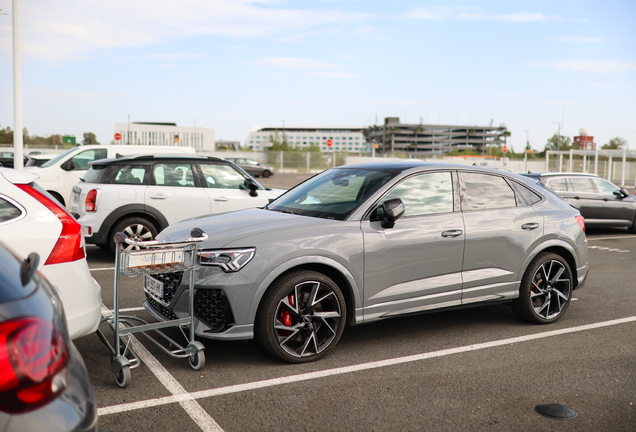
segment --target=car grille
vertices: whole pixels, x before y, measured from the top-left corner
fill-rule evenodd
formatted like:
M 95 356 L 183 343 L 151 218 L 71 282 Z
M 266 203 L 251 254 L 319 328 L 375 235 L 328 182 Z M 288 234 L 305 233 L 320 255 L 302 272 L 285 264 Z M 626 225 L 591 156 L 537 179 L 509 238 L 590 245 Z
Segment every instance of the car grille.
M 162 305 L 161 305 L 151 296 L 147 293 L 145 293 L 146 295 L 147 300 L 151 307 L 165 317 L 170 320 L 174 320 L 179 318 L 170 310 Z
M 234 320 L 230 305 L 224 292 L 220 289 L 198 289 L 195 295 L 194 304 L 194 311 L 195 317 L 211 328 L 207 332 L 221 332 L 234 325 Z

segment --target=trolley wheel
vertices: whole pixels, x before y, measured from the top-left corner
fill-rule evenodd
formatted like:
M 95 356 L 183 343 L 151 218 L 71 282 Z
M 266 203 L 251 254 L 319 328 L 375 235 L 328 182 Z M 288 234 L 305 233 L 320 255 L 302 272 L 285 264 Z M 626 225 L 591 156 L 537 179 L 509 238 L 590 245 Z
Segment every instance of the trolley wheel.
M 128 385 L 131 379 L 131 371 L 129 366 L 124 366 L 120 371 L 117 375 L 116 373 L 115 379 L 119 387 L 124 388 Z
M 195 355 L 191 356 L 188 356 L 188 358 L 190 365 L 192 369 L 197 371 L 201 369 L 205 364 L 205 355 L 203 350 L 198 350 Z

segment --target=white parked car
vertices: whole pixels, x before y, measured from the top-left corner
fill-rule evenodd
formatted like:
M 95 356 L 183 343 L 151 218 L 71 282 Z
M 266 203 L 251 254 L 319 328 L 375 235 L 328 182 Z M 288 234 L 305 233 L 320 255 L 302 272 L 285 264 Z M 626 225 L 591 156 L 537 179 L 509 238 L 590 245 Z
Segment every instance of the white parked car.
M 87 243 L 114 250 L 114 235 L 118 232 L 123 232 L 136 240 L 151 240 L 166 227 L 182 220 L 204 215 L 222 213 L 257 207 L 263 207 L 286 191 L 264 188 L 249 175 L 235 164 L 219 158 L 203 156 L 168 156 L 146 155 L 107 159 L 91 162 L 91 168 L 73 190 L 71 210 L 83 227 Z
M 125 145 L 85 145 L 74 147 L 50 160 L 39 167 L 25 167 L 25 171 L 36 172 L 39 176 L 38 184 L 65 206 L 69 206 L 72 188 L 86 172 L 89 167 L 89 162 L 100 159 L 113 158 L 118 154 L 125 156 L 144 153 L 161 154 L 194 154 L 195 150 L 191 147 L 157 146 Z
M 85 244 L 81 226 L 60 204 L 36 183 L 38 176 L 33 173 L 4 168 L 0 168 L 0 239 L 25 259 L 32 251 L 38 253 L 41 259 L 38 269 L 58 290 L 65 310 L 70 337 L 74 339 L 95 332 L 101 318 L 101 287 L 91 275 L 85 255 Z

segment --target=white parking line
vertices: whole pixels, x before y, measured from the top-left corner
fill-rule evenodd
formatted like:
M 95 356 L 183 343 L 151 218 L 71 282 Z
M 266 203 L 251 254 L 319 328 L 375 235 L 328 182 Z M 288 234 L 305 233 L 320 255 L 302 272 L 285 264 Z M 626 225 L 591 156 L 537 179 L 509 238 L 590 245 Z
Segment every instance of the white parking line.
M 133 349 L 140 359 L 149 369 L 172 395 L 179 396 L 179 400 L 174 401 L 179 403 L 196 424 L 205 432 L 223 432 L 223 430 L 203 408 L 195 399 L 167 370 L 133 335 L 132 338 Z M 102 304 L 102 316 L 108 316 L 113 314 L 106 306 Z
M 90 268 L 90 271 L 94 271 L 109 270 L 115 270 L 115 267 L 108 267 L 106 268 Z
M 190 398 L 197 399 L 223 395 L 315 379 L 402 364 L 467 352 L 507 345 L 551 337 L 566 334 L 579 332 L 627 323 L 636 322 L 636 316 L 624 318 L 557 330 L 477 344 L 379 361 L 302 374 L 295 375 L 212 389 L 199 391 L 187 394 L 175 394 L 171 396 L 99 408 L 97 413 L 101 416 L 174 403 L 182 403 Z
M 620 239 L 636 239 L 636 235 L 630 235 L 632 236 L 627 235 L 629 236 L 612 237 L 608 237 L 592 238 L 588 238 L 588 241 L 607 240 Z

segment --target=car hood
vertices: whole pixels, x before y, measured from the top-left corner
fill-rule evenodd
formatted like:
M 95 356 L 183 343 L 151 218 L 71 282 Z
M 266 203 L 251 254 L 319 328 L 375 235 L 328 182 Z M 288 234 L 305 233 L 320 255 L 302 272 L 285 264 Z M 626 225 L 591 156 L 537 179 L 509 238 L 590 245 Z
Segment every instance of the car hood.
M 218 248 L 230 246 L 234 247 L 251 245 L 256 241 L 256 237 L 265 236 L 275 236 L 277 232 L 282 231 L 288 232 L 296 230 L 314 230 L 323 229 L 327 226 L 338 223 L 337 221 L 260 209 L 247 209 L 234 212 L 197 217 L 176 223 L 166 228 L 157 236 L 156 240 L 166 240 L 188 238 L 193 228 L 200 228 L 208 235 L 208 239 L 201 244 L 205 248 Z M 249 244 L 237 245 L 231 244 L 246 238 L 250 238 Z

